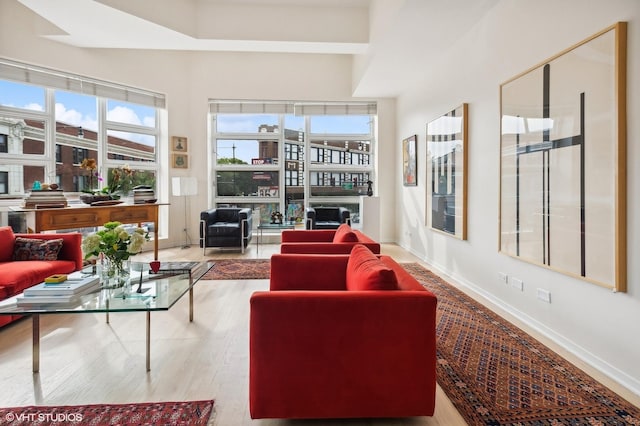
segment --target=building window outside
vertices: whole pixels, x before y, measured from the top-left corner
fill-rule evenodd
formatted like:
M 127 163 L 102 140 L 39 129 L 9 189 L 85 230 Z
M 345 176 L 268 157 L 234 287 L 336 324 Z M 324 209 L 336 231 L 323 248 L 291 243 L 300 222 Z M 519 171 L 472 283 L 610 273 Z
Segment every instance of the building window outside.
M 4 134 L 0 134 L 0 153 L 8 153 L 8 135 Z
M 8 194 L 8 172 L 4 171 L 0 171 L 0 194 Z
M 138 180 L 155 188 L 159 165 L 156 155 L 159 135 L 159 108 L 164 108 L 164 97 L 156 94 L 74 75 L 67 76 L 63 73 L 2 60 L 3 67 L 15 67 L 10 78 L 20 80 L 20 72 L 26 69 L 23 82 L 4 79 L 0 74 L 0 136 L 0 172 L 8 172 L 8 179 L 16 179 L 15 183 L 8 182 L 9 195 L 22 197 L 35 180 L 57 184 L 67 193 L 88 189 L 86 171 L 81 168 L 82 161 L 88 158 L 95 158 L 98 163 L 98 171 L 102 178 L 100 187 L 108 186 L 113 169 L 129 165 L 139 176 Z M 32 85 L 26 82 L 36 73 L 43 86 Z M 140 104 L 117 99 L 128 97 L 140 100 Z M 51 127 L 55 128 L 53 141 L 49 136 Z M 100 135 L 107 133 L 106 140 Z M 97 97 L 94 93 L 105 94 Z M 102 152 L 108 153 L 103 159 Z
M 272 212 L 277 210 L 285 214 L 286 219 L 303 220 L 305 206 L 336 205 L 348 207 L 355 218 L 359 217 L 360 197 L 367 192 L 367 181 L 372 179 L 374 173 L 371 148 L 374 143 L 375 112 L 367 114 L 336 113 L 327 116 L 323 107 L 310 110 L 308 114 L 291 113 L 297 106 L 252 103 L 244 104 L 239 102 L 233 105 L 213 101 L 210 105 L 212 125 L 211 143 L 213 148 L 214 180 L 213 205 L 247 207 L 254 209 L 254 223 L 268 222 Z M 259 109 L 263 111 L 280 110 L 285 112 L 271 114 L 252 112 Z

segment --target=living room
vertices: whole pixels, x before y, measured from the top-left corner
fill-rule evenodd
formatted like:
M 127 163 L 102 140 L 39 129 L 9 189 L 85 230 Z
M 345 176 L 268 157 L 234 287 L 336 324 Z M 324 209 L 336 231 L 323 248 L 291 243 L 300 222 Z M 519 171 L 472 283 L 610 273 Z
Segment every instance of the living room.
M 160 92 L 166 96 L 161 138 L 159 196 L 169 204 L 160 215 L 167 232 L 159 242 L 162 252 L 182 256 L 185 200 L 171 195 L 171 177 L 197 177 L 199 193 L 188 198 L 187 230 L 194 245 L 188 252 L 196 252 L 199 212 L 213 205 L 208 119 L 210 99 L 272 101 L 376 102 L 377 110 L 374 193 L 380 200 L 380 243 L 399 246 L 409 258 L 418 259 L 483 299 L 635 395 L 640 395 L 640 343 L 636 338 L 640 321 L 640 292 L 637 281 L 640 271 L 632 259 L 637 258 L 637 191 L 639 154 L 634 140 L 640 125 L 631 118 L 638 115 L 640 87 L 634 79 L 640 64 L 637 54 L 640 38 L 635 24 L 640 16 L 640 5 L 636 0 L 588 1 L 575 0 L 520 2 L 505 0 L 469 1 L 459 5 L 377 1 L 327 2 L 243 2 L 240 6 L 224 1 L 165 2 L 160 8 L 143 1 L 127 6 L 114 1 L 100 2 L 156 24 L 201 40 L 236 40 L 235 47 L 193 46 L 184 51 L 168 42 L 163 31 L 146 39 L 127 34 L 116 40 L 113 29 L 105 28 L 83 15 L 83 9 L 63 10 L 63 16 L 47 15 L 33 1 L 3 0 L 0 4 L 0 58 Z M 552 268 L 523 261 L 500 251 L 500 85 L 620 21 L 628 22 L 627 48 L 626 193 L 626 291 L 615 291 Z M 427 175 L 426 124 L 463 103 L 469 104 L 467 239 L 456 239 L 427 227 Z M 417 134 L 417 186 L 404 186 L 402 172 L 402 140 Z M 171 168 L 169 142 L 176 135 L 189 139 L 189 169 Z M 82 380 L 75 381 L 74 389 L 47 389 L 47 381 L 38 379 L 36 388 L 44 395 L 60 390 L 67 395 L 63 403 L 70 403 L 82 394 Z M 65 35 L 66 20 L 80 21 L 91 27 L 92 40 Z M 200 362 L 225 363 L 225 357 L 247 357 L 242 344 L 229 353 L 212 348 L 212 358 Z M 222 300 L 214 305 L 225 312 L 210 332 L 217 335 L 235 324 Z M 34 386 L 32 376 L 7 375 L 5 385 Z M 221 389 L 221 384 L 185 369 L 185 374 Z M 551 304 L 536 298 L 539 287 L 551 293 Z M 248 300 L 250 284 L 231 291 Z M 183 333 L 180 310 L 173 320 L 177 333 Z M 265 44 L 250 45 L 249 40 L 273 41 L 269 52 Z M 225 376 L 225 386 L 247 386 Z M 91 347 L 73 347 L 79 359 Z M 514 278 L 523 282 L 521 289 L 510 285 Z M 86 381 L 91 381 L 91 368 L 85 369 Z M 176 382 L 177 393 L 186 383 Z M 122 382 L 112 384 L 115 393 Z M 1 199 L 4 209 L 11 203 Z

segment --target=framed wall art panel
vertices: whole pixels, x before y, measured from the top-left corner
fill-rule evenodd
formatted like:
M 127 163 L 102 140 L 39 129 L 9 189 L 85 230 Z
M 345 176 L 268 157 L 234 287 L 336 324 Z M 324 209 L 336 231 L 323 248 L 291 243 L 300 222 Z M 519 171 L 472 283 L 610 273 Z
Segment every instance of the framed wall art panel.
M 188 154 L 178 154 L 174 153 L 173 155 L 172 153 L 172 168 L 180 168 L 185 169 L 189 168 L 189 158 Z
M 417 134 L 403 140 L 402 150 L 403 156 L 403 182 L 404 186 L 417 186 L 417 159 L 416 155 L 417 149 Z
M 188 141 L 186 137 L 176 136 L 172 136 L 171 141 L 172 151 L 179 152 L 185 152 L 185 154 L 188 150 Z
M 468 122 L 468 104 L 464 104 L 428 123 L 426 135 L 427 145 L 427 224 L 430 228 L 464 240 L 466 236 L 467 166 Z
M 617 23 L 506 82 L 501 85 L 500 210 L 499 248 L 502 253 L 619 291 L 626 291 L 626 23 Z

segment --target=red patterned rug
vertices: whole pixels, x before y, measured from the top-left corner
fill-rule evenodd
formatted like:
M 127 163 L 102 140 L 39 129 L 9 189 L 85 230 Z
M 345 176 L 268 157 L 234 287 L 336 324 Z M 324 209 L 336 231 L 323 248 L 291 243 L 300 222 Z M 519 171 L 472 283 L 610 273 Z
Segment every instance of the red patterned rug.
M 469 425 L 516 425 L 520 426 L 559 425 L 640 425 L 640 410 L 604 386 L 523 331 L 492 312 L 417 263 L 407 263 L 402 266 L 438 297 L 437 320 L 437 368 L 438 382 Z
M 167 402 L 118 404 L 104 404 L 73 406 L 34 406 L 7 408 L 0 408 L 0 425 L 49 425 L 53 426 L 74 425 L 207 425 L 211 416 L 214 400 L 199 401 Z
M 269 279 L 270 269 L 270 259 L 211 259 L 215 264 L 213 268 L 201 278 L 204 280 L 229 280 L 252 279 Z

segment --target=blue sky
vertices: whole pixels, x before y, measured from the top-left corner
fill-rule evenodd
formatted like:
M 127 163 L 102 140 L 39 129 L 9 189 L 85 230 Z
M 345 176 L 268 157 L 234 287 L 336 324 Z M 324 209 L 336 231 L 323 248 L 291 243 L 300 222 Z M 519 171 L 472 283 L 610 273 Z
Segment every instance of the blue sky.
M 97 130 L 97 109 L 95 97 L 91 96 L 56 90 L 55 116 L 57 121 L 92 130 Z M 45 101 L 45 90 L 40 87 L 0 80 L 0 105 L 39 111 L 44 111 Z M 107 119 L 111 121 L 154 127 L 155 123 L 155 112 L 153 108 L 113 100 L 109 100 L 107 104 Z M 136 140 L 140 139 L 135 135 L 131 135 L 130 140 Z
M 97 130 L 97 115 L 95 97 L 91 96 L 56 90 L 55 116 L 57 121 L 91 130 Z M 26 84 L 0 80 L 0 105 L 40 111 L 44 111 L 45 99 L 45 92 L 43 88 Z M 311 120 L 311 132 L 322 134 L 368 134 L 370 116 L 314 116 Z M 153 127 L 155 126 L 155 116 L 153 108 L 117 101 L 109 100 L 107 104 L 107 119 L 111 121 Z M 241 133 L 255 133 L 261 124 L 278 125 L 278 115 L 274 114 L 239 115 L 225 114 L 218 117 L 218 130 L 222 132 Z M 252 158 L 257 157 L 257 147 L 252 143 L 250 148 L 241 147 L 242 140 L 236 144 L 236 157 L 250 163 Z M 285 128 L 295 130 L 303 130 L 305 125 L 303 116 L 286 115 Z M 221 146 L 220 156 L 232 157 L 232 142 L 223 142 Z M 130 134 L 128 139 L 149 144 L 140 135 Z M 119 134 L 120 138 L 127 134 Z

